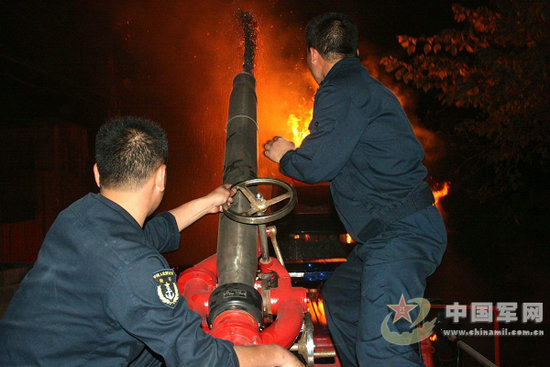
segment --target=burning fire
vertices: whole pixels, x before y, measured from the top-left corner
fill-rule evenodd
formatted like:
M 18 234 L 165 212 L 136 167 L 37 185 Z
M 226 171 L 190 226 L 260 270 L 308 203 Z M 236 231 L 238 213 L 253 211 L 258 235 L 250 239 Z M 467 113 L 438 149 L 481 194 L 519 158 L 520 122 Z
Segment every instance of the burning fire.
M 312 119 L 313 109 L 309 109 L 309 111 L 298 114 L 300 115 L 290 114 L 287 121 L 287 126 L 289 126 L 291 130 L 292 134 L 292 140 L 296 147 L 300 146 L 303 140 L 309 133 L 309 123 Z
M 327 326 L 326 312 L 324 308 L 324 304 L 322 298 L 318 297 L 310 298 L 307 305 L 314 324 Z
M 432 189 L 433 194 L 435 199 L 435 203 L 437 206 L 441 198 L 445 197 L 448 194 L 450 186 L 450 182 L 444 182 L 443 185 L 444 186 L 440 189 L 435 191 Z

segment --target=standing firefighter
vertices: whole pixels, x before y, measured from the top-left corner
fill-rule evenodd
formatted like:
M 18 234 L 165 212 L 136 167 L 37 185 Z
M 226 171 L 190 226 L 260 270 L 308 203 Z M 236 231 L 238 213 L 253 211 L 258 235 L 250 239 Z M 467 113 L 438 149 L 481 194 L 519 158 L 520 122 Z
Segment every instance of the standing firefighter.
M 209 194 L 148 219 L 161 202 L 166 182 L 167 140 L 161 128 L 153 122 L 138 118 L 121 118 L 101 126 L 96 139 L 96 161 L 94 175 L 101 193 L 90 193 L 61 212 L 47 234 L 34 267 L 21 284 L 0 324 L 0 366 L 235 366 L 296 367 L 302 365 L 291 353 L 278 345 L 234 346 L 231 342 L 215 338 L 203 332 L 200 316 L 190 309 L 177 289 L 176 275 L 160 253 L 178 249 L 181 230 L 208 213 L 218 213 L 224 203 L 232 203 L 231 194 L 226 186 L 220 186 Z
M 323 295 L 328 314 L 329 327 L 343 366 L 423 366 L 420 358 L 409 345 L 399 345 L 383 335 L 381 329 L 389 310 L 388 306 L 423 296 L 427 277 L 434 272 L 441 260 L 446 246 L 446 232 L 442 218 L 433 203 L 433 195 L 424 180 L 428 172 L 422 164 L 424 153 L 397 98 L 362 66 L 358 57 L 358 38 L 356 26 L 343 14 L 328 13 L 312 19 L 306 28 L 307 61 L 311 72 L 319 85 L 315 98 L 313 117 L 309 127 L 310 133 L 299 148 L 283 138 L 276 137 L 265 144 L 265 156 L 280 164 L 281 173 L 307 183 L 329 182 L 336 209 L 347 230 L 358 243 L 345 263 L 338 268 L 324 286 Z M 396 317 L 389 327 L 393 333 L 405 335 L 418 313 L 418 307 L 405 317 Z

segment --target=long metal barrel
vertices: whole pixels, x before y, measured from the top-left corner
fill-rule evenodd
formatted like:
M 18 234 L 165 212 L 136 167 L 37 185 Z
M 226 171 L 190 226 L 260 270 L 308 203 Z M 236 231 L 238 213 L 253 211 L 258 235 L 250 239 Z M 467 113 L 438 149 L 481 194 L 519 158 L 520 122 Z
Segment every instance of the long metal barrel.
M 241 72 L 235 76 L 229 102 L 228 120 L 226 127 L 226 137 L 223 182 L 231 184 L 250 179 L 257 178 L 257 116 L 256 112 L 257 100 L 255 92 L 255 80 L 252 74 L 247 72 Z M 257 265 L 257 229 L 256 225 L 240 224 L 221 214 L 218 231 L 217 258 L 218 285 L 230 283 L 242 283 L 253 286 L 255 280 Z M 239 192 L 235 196 L 232 210 L 239 212 L 247 211 L 249 205 L 247 199 Z

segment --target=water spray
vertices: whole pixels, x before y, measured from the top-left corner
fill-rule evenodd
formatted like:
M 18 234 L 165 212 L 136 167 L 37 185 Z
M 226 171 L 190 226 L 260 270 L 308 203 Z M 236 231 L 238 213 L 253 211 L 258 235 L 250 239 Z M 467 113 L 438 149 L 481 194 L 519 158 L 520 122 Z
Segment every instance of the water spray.
M 247 72 L 252 74 L 252 70 L 254 65 L 254 60 L 256 49 L 257 30 L 258 24 L 252 13 L 242 10 L 236 11 L 236 17 L 239 19 L 241 27 L 244 33 L 244 56 L 243 71 Z

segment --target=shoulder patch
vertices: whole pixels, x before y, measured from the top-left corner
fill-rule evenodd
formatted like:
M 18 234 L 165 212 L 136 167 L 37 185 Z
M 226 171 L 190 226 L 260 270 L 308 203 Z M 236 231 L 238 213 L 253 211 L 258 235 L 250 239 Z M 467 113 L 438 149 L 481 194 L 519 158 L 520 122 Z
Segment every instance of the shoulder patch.
M 161 302 L 165 305 L 172 308 L 176 305 L 179 299 L 179 291 L 177 287 L 176 279 L 176 275 L 173 269 L 161 269 L 153 274 L 153 281 L 156 286 L 157 294 Z

